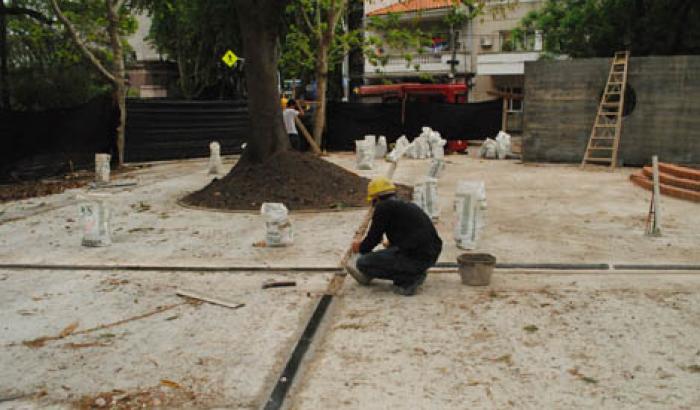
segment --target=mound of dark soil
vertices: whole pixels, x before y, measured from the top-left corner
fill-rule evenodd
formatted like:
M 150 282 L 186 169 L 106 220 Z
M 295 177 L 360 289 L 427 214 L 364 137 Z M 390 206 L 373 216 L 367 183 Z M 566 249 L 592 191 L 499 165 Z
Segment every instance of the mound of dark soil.
M 366 195 L 368 180 L 311 154 L 288 151 L 279 154 L 262 164 L 238 163 L 230 173 L 221 179 L 215 179 L 201 190 L 188 195 L 182 200 L 186 204 L 203 207 L 232 210 L 258 210 L 263 202 L 282 202 L 289 210 L 318 209 L 341 209 L 345 207 L 367 206 Z M 399 194 L 404 198 L 410 195 L 411 189 L 401 185 Z

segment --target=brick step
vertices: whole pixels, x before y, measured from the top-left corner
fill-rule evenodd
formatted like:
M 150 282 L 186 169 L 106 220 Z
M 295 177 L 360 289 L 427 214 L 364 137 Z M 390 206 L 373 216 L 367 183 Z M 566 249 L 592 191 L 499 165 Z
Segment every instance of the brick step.
M 700 203 L 700 192 L 677 187 L 661 183 L 660 186 L 660 190 L 662 194 L 677 198 Z M 648 177 L 641 173 L 630 175 L 630 179 L 634 184 L 651 191 L 653 188 L 653 182 Z
M 659 162 L 659 171 L 665 173 L 681 178 L 690 179 L 700 181 L 700 170 L 676 165 L 668 163 Z
M 687 178 L 682 178 L 660 171 L 659 176 L 660 183 L 700 192 L 700 180 L 689 179 Z M 645 176 L 649 178 L 653 178 L 653 171 L 651 166 L 645 166 L 642 171 Z

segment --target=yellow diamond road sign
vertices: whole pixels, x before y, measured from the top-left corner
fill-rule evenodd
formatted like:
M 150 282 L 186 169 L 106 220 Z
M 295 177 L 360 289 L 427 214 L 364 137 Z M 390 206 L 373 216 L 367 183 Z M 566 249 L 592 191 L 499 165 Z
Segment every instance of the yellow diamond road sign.
M 225 64 L 230 67 L 230 68 L 234 66 L 238 60 L 238 58 L 235 53 L 230 50 L 229 50 L 223 55 L 222 59 Z

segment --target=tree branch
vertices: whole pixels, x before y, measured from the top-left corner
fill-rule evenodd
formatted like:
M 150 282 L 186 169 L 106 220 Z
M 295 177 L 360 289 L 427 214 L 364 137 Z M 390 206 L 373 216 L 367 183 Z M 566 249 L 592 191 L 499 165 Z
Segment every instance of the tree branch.
M 51 0 L 51 5 L 58 19 L 61 21 L 68 31 L 71 37 L 82 53 L 97 69 L 108 81 L 114 84 L 116 80 L 115 76 L 110 73 L 93 53 L 89 50 L 84 42 L 79 36 L 75 28 L 61 10 L 56 0 Z
M 308 27 L 310 32 L 313 33 L 315 32 L 315 29 L 308 16 L 306 12 L 306 10 L 304 10 L 303 6 L 300 6 L 300 13 L 303 17 L 303 19 Z
M 338 0 L 337 7 L 337 15 L 335 16 L 335 20 L 333 23 L 333 29 L 335 32 L 335 27 L 336 27 L 340 20 L 344 15 L 343 11 L 345 7 L 346 0 Z M 336 4 L 335 1 L 334 4 Z
M 45 16 L 41 13 L 35 10 L 30 9 L 23 7 L 14 6 L 12 7 L 5 7 L 2 13 L 6 15 L 25 15 L 33 18 L 45 24 L 49 25 L 53 24 L 53 21 Z

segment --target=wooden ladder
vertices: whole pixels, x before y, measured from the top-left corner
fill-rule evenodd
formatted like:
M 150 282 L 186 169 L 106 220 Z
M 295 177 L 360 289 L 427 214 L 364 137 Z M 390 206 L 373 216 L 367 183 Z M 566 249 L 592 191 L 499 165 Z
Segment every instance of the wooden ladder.
M 616 167 L 619 143 L 622 126 L 622 119 L 628 70 L 630 54 L 629 50 L 615 53 L 607 82 L 601 100 L 583 159 L 581 164 L 582 168 L 588 163 L 599 164 L 604 163 L 610 165 L 611 169 Z

